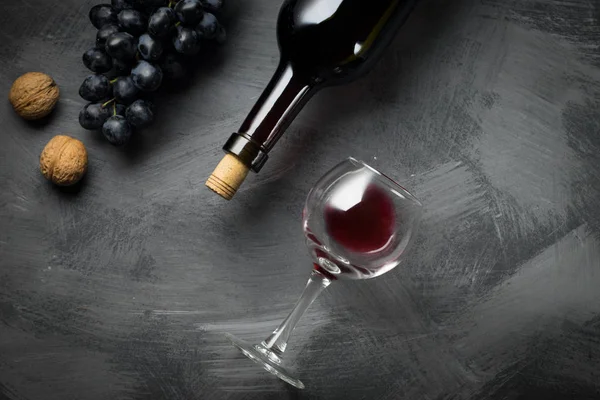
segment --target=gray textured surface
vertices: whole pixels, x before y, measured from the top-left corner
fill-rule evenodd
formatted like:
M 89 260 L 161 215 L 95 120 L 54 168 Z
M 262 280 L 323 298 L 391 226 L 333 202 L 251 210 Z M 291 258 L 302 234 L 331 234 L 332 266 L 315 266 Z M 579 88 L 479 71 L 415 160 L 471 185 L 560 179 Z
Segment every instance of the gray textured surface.
M 600 5 L 598 1 L 423 0 L 374 73 L 349 86 L 325 90 L 302 112 L 261 173 L 251 177 L 233 202 L 226 204 L 202 185 L 221 156 L 220 147 L 231 132 L 236 129 L 270 77 L 278 59 L 274 29 L 279 0 L 229 0 L 229 41 L 216 58 L 208 60 L 187 92 L 167 96 L 159 102 L 159 122 L 127 148 L 119 150 L 78 127 L 77 112 L 84 103 L 76 92 L 86 73 L 79 57 L 92 44 L 95 32 L 85 16 L 93 1 L 2 0 L 0 18 L 0 93 L 7 93 L 12 81 L 25 71 L 40 70 L 53 75 L 63 92 L 57 113 L 43 124 L 27 124 L 16 117 L 7 101 L 0 110 L 0 399 L 277 399 L 296 398 L 359 399 L 595 399 L 600 398 Z M 309 389 L 299 393 L 238 356 L 219 334 L 226 330 L 253 341 L 268 334 L 291 308 L 307 278 L 309 267 L 299 220 L 305 195 L 318 177 L 347 154 L 362 158 L 408 185 L 427 205 L 423 229 L 406 265 L 373 281 L 334 284 L 311 308 L 294 335 L 288 357 Z M 85 141 L 90 154 L 90 172 L 79 193 L 64 193 L 45 182 L 37 169 L 39 153 L 53 134 L 69 133 Z

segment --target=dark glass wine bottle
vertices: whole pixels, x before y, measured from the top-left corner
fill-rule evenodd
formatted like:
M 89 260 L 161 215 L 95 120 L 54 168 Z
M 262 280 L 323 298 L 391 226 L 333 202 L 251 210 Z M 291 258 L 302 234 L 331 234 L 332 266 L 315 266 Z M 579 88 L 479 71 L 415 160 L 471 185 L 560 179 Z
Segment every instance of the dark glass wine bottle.
M 398 29 L 407 18 L 417 0 L 286 0 L 280 10 L 277 26 L 277 35 L 281 57 L 280 62 L 272 79 L 236 133 L 231 136 L 222 149 L 228 154 L 206 184 L 225 198 L 231 198 L 247 174 L 247 168 L 258 173 L 266 161 L 270 151 L 298 113 L 315 92 L 324 87 L 349 82 L 368 72 L 394 37 Z

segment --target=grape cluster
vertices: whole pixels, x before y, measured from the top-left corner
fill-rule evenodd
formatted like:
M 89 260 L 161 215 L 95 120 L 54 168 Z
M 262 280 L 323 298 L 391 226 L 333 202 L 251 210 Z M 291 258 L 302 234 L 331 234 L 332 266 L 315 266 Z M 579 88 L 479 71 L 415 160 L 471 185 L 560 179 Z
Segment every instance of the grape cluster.
M 183 81 L 189 76 L 191 62 L 208 41 L 224 42 L 226 34 L 224 29 L 215 16 L 222 8 L 224 0 L 111 0 L 111 4 L 96 5 L 90 10 L 89 17 L 93 25 L 97 28 L 96 45 L 83 54 L 83 64 L 94 73 L 86 78 L 78 91 L 82 98 L 90 102 L 79 113 L 79 124 L 87 130 L 101 130 L 108 141 L 115 145 L 125 144 L 130 138 L 134 130 L 150 125 L 154 119 L 154 106 L 146 97 L 160 87 L 164 80 Z

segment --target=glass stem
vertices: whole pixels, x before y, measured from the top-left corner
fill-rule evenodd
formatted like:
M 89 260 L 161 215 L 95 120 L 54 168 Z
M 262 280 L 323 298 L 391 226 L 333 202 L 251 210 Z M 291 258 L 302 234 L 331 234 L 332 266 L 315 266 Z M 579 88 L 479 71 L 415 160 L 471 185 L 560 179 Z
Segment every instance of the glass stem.
M 318 271 L 313 270 L 310 276 L 302 295 L 289 315 L 271 335 L 260 344 L 275 353 L 277 356 L 281 356 L 285 350 L 289 339 L 299 320 L 308 308 L 321 293 L 324 289 L 328 287 L 332 281 Z

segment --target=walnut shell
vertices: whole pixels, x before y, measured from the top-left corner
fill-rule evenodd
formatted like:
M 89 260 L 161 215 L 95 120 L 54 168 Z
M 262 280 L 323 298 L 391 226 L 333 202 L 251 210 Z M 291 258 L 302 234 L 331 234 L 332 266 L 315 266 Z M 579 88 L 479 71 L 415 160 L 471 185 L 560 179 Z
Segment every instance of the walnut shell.
M 61 135 L 57 135 L 48 142 L 41 154 L 40 159 L 40 169 L 45 178 L 60 186 L 67 186 L 72 185 L 80 181 L 87 171 L 88 161 L 87 150 L 82 142 L 69 136 Z
M 49 76 L 45 74 L 37 72 L 31 72 L 23 75 L 14 82 L 9 93 L 9 100 L 16 112 L 23 118 L 27 120 L 34 120 L 42 118 L 50 114 L 55 107 L 58 100 L 60 91 L 54 80 Z

